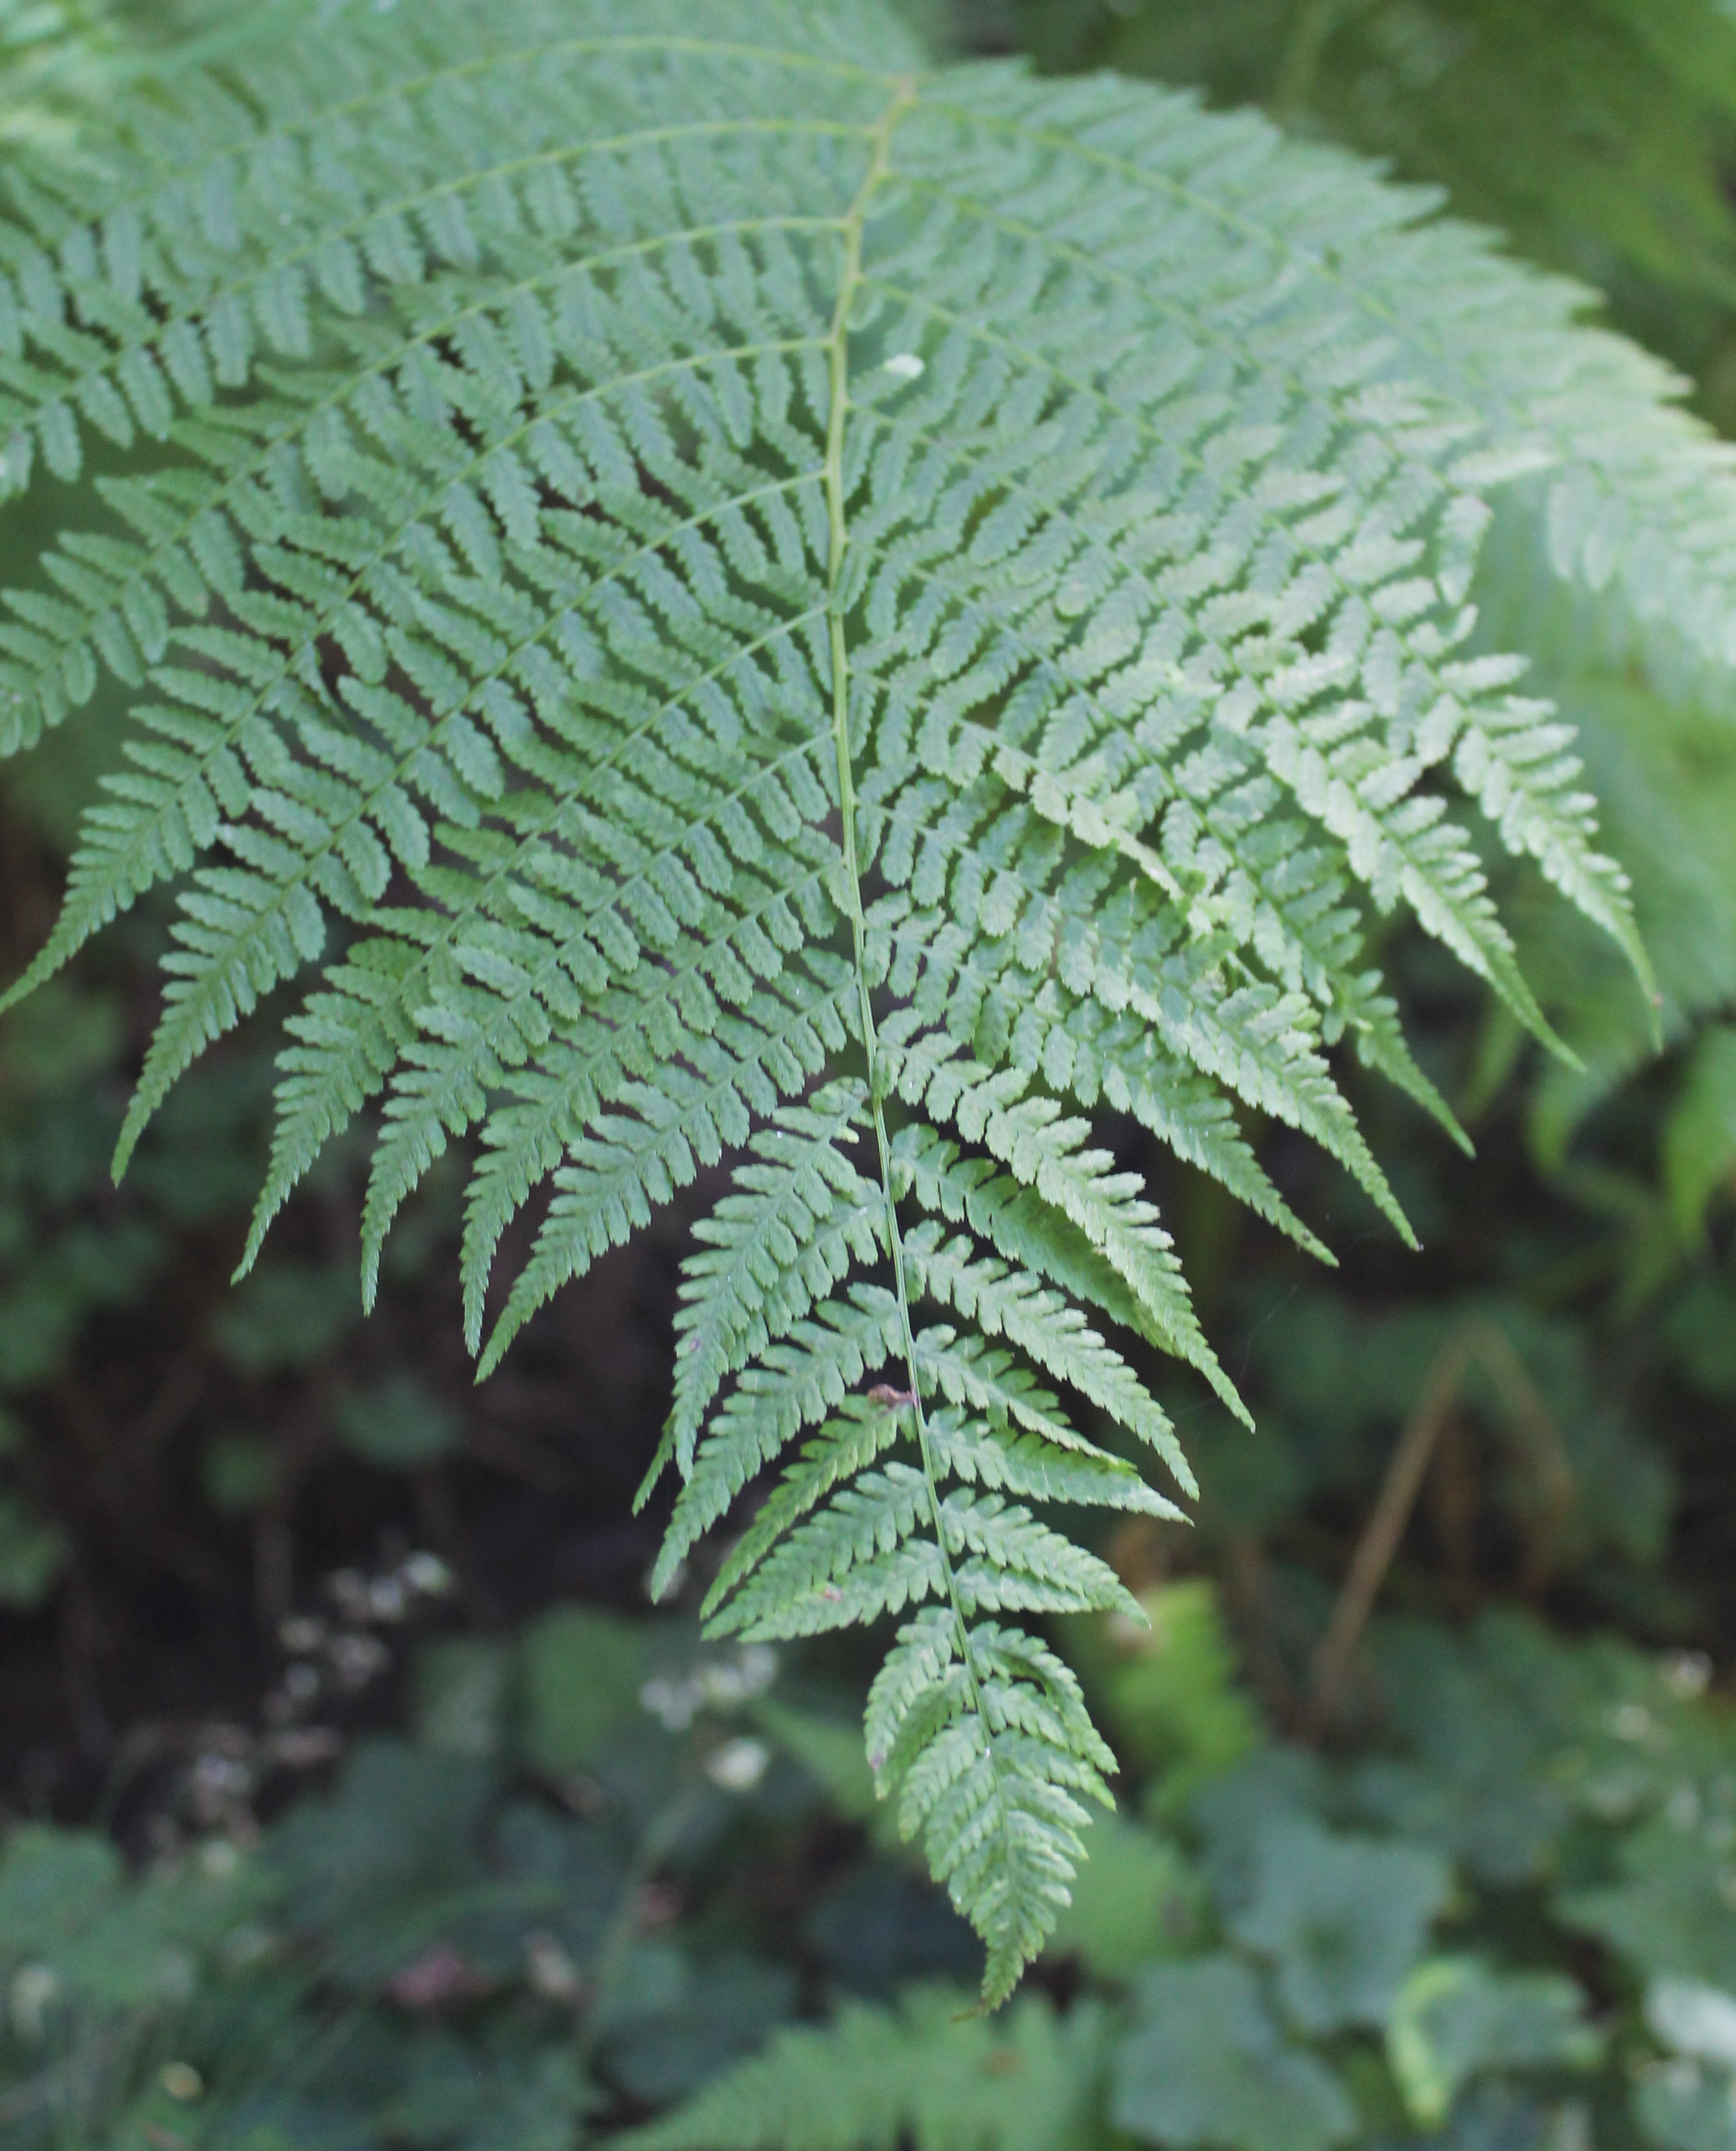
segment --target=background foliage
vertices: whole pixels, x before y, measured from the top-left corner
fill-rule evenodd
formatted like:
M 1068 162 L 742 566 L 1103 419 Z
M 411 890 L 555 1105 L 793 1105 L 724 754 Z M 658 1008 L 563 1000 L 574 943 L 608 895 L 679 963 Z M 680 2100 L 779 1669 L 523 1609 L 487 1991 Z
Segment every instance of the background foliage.
M 1683 660 L 1612 645 L 1594 606 L 1558 617 L 1546 686 L 1576 718 L 1658 976 L 1667 1050 L 1656 1059 L 1621 964 L 1519 875 L 1526 965 L 1587 1072 L 1541 1064 L 1515 1025 L 1408 935 L 1385 949 L 1426 1068 L 1477 1138 L 1474 1163 L 1372 1085 L 1356 1101 L 1425 1249 L 1401 1259 L 1354 1185 L 1278 1130 L 1262 1151 L 1285 1198 L 1329 1228 L 1344 1266 L 1334 1278 L 1127 1126 L 1116 1137 L 1174 1220 L 1207 1330 L 1257 1412 L 1258 1437 L 1178 1390 L 1205 1495 L 1197 1529 L 1126 1525 L 1104 1547 L 1154 1623 L 1057 1626 L 1123 1764 L 1120 1803 L 1036 1980 L 1002 2017 L 959 2022 L 979 1965 L 969 1934 L 887 1840 L 853 1731 L 869 1662 L 844 1644 L 724 1652 L 643 1608 L 660 1524 L 629 1511 L 664 1414 L 682 1230 L 716 1180 L 542 1314 L 488 1387 L 472 1389 L 452 1273 L 462 1176 L 437 1171 L 387 1253 L 379 1312 L 364 1326 L 353 1293 L 366 1159 L 340 1144 L 296 1198 L 252 1279 L 228 1287 L 267 1147 L 268 1035 L 225 1042 L 164 1108 L 120 1194 L 106 1168 L 150 1025 L 166 913 L 149 904 L 0 1032 L 0 1703 L 10 1825 L 0 1863 L 0 2133 L 36 2141 L 547 2145 L 635 2130 L 645 2145 L 1190 2145 L 1725 2146 L 1736 2137 L 1736 1728 L 1720 1693 L 1736 1628 L 1729 1418 L 1736 1396 L 1736 734 L 1718 687 Z M 1736 27 L 1712 5 L 1496 8 L 1450 0 L 1031 5 L 925 20 L 964 45 L 1151 72 L 1376 154 L 1607 294 L 1616 321 L 1691 373 L 1714 421 L 1732 409 L 1731 143 Z M 45 938 L 77 813 L 103 752 L 102 715 L 6 779 L 0 856 L 8 977 Z M 10 129 L 49 129 L 160 22 L 19 6 L 0 14 Z M 1340 1663 L 1322 1647 L 1395 1450 L 1428 1452 L 1374 1619 Z M 1540 605 L 1521 553 L 1496 550 L 1480 594 L 1498 640 L 1503 610 Z

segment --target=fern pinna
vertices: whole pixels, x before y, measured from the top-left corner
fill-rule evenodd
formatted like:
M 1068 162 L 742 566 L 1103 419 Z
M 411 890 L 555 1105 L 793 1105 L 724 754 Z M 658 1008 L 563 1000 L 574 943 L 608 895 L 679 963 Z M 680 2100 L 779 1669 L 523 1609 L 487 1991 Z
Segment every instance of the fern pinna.
M 1055 86 L 1000 63 L 934 71 L 877 0 L 406 0 L 224 11 L 124 79 L 100 124 L 8 161 L 0 240 L 0 434 L 8 491 L 91 470 L 109 520 L 64 533 L 0 623 L 0 728 L 15 752 L 115 678 L 126 691 L 129 745 L 88 821 L 59 923 L 14 1000 L 156 884 L 180 886 L 164 998 L 118 1160 L 191 1060 L 275 989 L 311 973 L 281 1057 L 275 1150 L 249 1253 L 325 1142 L 377 1106 L 363 1256 L 367 1292 L 394 1215 L 448 1142 L 475 1136 L 463 1259 L 470 1332 L 488 1369 L 534 1309 L 709 1164 L 746 1153 L 687 1262 L 665 1454 L 681 1481 L 660 1582 L 768 1465 L 783 1470 L 711 1588 L 719 1628 L 778 1638 L 892 1616 L 897 1633 L 868 1710 L 873 1770 L 987 1944 L 986 1997 L 1005 1996 L 1061 1903 L 1111 1759 L 1030 1616 L 1130 1604 L 1110 1568 L 1042 1520 L 1056 1503 L 1174 1513 L 1091 1430 L 1126 1429 L 1190 1492 L 1188 1469 L 1126 1340 L 1177 1354 L 1237 1409 L 1151 1204 L 1091 1138 L 1099 1106 L 1130 1116 L 1316 1253 L 1239 1128 L 1242 1107 L 1304 1131 L 1406 1229 L 1326 1059 L 1342 1040 L 1452 1126 L 1361 950 L 1369 914 L 1404 906 L 1541 1032 L 1455 797 L 1640 957 L 1561 724 L 1518 691 L 1519 661 L 1475 646 L 1468 587 L 1497 483 L 1565 581 L 1603 589 L 1612 617 L 1726 663 L 1733 487 L 1641 354 L 1571 322 L 1577 301 L 1348 160 L 1112 79 Z M 553 1183 L 528 1267 L 490 1302 L 504 1228 Z

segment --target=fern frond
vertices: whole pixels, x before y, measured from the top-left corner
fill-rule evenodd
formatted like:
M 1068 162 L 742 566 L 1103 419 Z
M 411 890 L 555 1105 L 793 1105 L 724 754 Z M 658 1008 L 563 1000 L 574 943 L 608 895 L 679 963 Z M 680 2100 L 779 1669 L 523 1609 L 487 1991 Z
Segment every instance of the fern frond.
M 1005 1337 L 1055 1379 L 1070 1387 L 1157 1451 L 1190 1496 L 1197 1490 L 1168 1419 L 1121 1354 L 1090 1326 L 1085 1315 L 1063 1296 L 1043 1288 L 1031 1275 L 979 1254 L 967 1237 L 944 1238 L 934 1221 L 925 1221 L 906 1236 L 906 1250 L 914 1289 L 950 1308 L 989 1337 Z
M 1205 85 L 1220 103 L 1268 102 L 1286 121 L 1352 144 L 1407 178 L 1445 189 L 1456 210 L 1504 230 L 1521 252 L 1571 276 L 1591 276 L 1652 337 L 1704 306 L 1727 307 L 1736 288 L 1736 219 L 1717 177 L 1736 101 L 1736 27 L 1716 0 L 1607 0 L 1593 13 L 1564 0 L 1511 9 L 1494 0 L 1378 0 L 1323 14 L 1303 0 L 1237 0 L 1236 5 L 1023 8 L 1020 33 L 1050 66 L 1106 66 Z M 1726 580 L 1732 495 L 1727 458 L 1721 473 L 1685 427 L 1650 425 L 1623 442 L 1607 420 L 1637 387 L 1642 396 L 1666 378 L 1660 368 L 1626 368 L 1618 346 L 1574 354 L 1558 337 L 1580 295 L 1558 284 L 1551 305 L 1515 316 L 1504 389 L 1541 412 L 1565 459 L 1531 491 L 1529 543 L 1545 534 L 1562 571 L 1596 595 L 1631 640 L 1635 610 L 1622 585 L 1633 581 L 1647 616 L 1668 631 L 1672 591 L 1687 612 L 1688 640 L 1728 655 L 1728 608 L 1718 604 L 1715 583 Z M 1543 367 L 1529 382 L 1522 372 L 1527 342 Z M 1467 357 L 1431 336 L 1441 357 Z
M 530 1259 L 521 1272 L 480 1363 L 482 1374 L 493 1370 L 522 1324 L 562 1286 L 585 1272 L 597 1258 L 648 1222 L 652 1210 L 692 1182 L 700 1166 L 718 1164 L 729 1141 L 745 1138 L 748 1116 L 740 1092 L 744 1054 L 730 1055 L 726 1041 L 714 1055 L 689 1048 L 697 1069 L 665 1067 L 657 1082 L 633 1081 L 622 1087 L 621 1101 L 630 1111 L 598 1113 L 590 1125 L 598 1131 L 575 1137 L 565 1146 L 566 1162 L 553 1176 L 557 1191 Z
M 777 2032 L 765 2050 L 708 2084 L 685 2107 L 620 2138 L 625 2151 L 892 2151 L 906 2141 L 919 2151 L 1069 2151 L 1089 2130 L 1106 2027 L 1101 2011 L 1088 2001 L 1059 2016 L 1045 1997 L 1027 1995 L 995 2021 L 967 2015 L 957 1990 L 916 1987 L 906 1989 L 893 2008 L 850 2002 L 824 2027 L 793 2027 Z
M 1274 1117 L 1322 1146 L 1409 1234 L 1329 1057 L 1347 1043 L 1450 1127 L 1364 949 L 1375 917 L 1404 908 L 1547 1039 L 1470 827 L 1477 814 L 1642 967 L 1620 875 L 1602 855 L 1566 726 L 1482 639 L 1468 597 L 1495 494 L 1556 531 L 1561 576 L 1622 589 L 1632 625 L 1680 591 L 1683 634 L 1726 655 L 1728 478 L 1637 354 L 1571 324 L 1576 301 L 1349 162 L 1150 90 L 992 66 L 929 71 L 880 0 L 432 0 L 387 13 L 283 0 L 212 48 L 165 55 L 94 113 L 77 161 L 10 156 L 0 177 L 0 495 L 90 473 L 108 523 L 64 532 L 0 618 L 0 750 L 23 748 L 114 678 L 128 691 L 129 745 L 84 828 L 62 918 L 16 996 L 154 888 L 178 892 L 164 1010 L 125 1126 L 120 1159 L 193 1056 L 294 980 L 271 1165 L 245 1259 L 326 1141 L 364 1116 L 374 1141 L 362 1233 L 366 1293 L 395 1216 L 444 1150 L 472 1146 L 462 1263 L 467 1326 L 485 1373 L 547 1298 L 732 1153 L 683 1276 L 673 1411 L 662 1455 L 680 1481 L 658 1588 L 760 1474 L 786 1467 L 716 1582 L 716 1619 L 768 1637 L 888 1614 L 903 1623 L 869 1716 L 881 1781 L 989 1946 L 990 1998 L 1004 1997 L 1062 1899 L 1108 1759 L 1060 1662 L 998 1616 L 1128 1604 L 1114 1574 L 1050 1521 L 1065 1506 L 1171 1513 L 1093 1435 L 1100 1416 L 1148 1445 L 1193 1491 L 1173 1427 L 1130 1354 L 1154 1346 L 1238 1410 L 1154 1207 L 1091 1131 L 1100 1105 L 1128 1114 L 1303 1246 L 1324 1253 L 1262 1172 L 1237 1115 Z M 510 1227 L 543 1202 L 528 1262 L 496 1283 Z
M 1135 1467 L 1076 1440 L 1056 1446 L 1035 1432 L 1010 1435 L 955 1412 L 935 1414 L 929 1433 L 936 1469 L 941 1475 L 1040 1502 L 1096 1506 L 1180 1521 L 1185 1513 L 1146 1485 Z
M 821 1091 L 808 1107 L 783 1109 L 751 1145 L 756 1161 L 737 1169 L 733 1188 L 696 1231 L 702 1245 L 686 1266 L 677 1322 L 674 1453 L 685 1476 L 691 1475 L 694 1443 L 714 1400 L 726 1379 L 831 1293 L 855 1262 L 871 1268 L 885 1252 L 873 1230 L 879 1222 L 874 1190 L 838 1146 L 858 1141 L 866 1096 L 860 1086 L 840 1083 Z
M 983 1623 L 968 1630 L 935 1611 L 903 1627 L 870 1693 L 867 1718 L 868 1753 L 879 1791 L 897 1797 L 900 1829 L 906 1838 L 921 1835 L 932 1867 L 983 1935 L 988 1948 L 983 1992 L 990 2005 L 1003 2000 L 1054 1921 L 1083 1848 L 1081 1832 L 1090 1816 L 1084 1799 L 1111 1805 L 1101 1774 L 1115 1768 L 1114 1758 L 1090 1724 L 1073 1673 L 1045 1646 L 1019 1631 Z
M 966 1404 L 999 1426 L 1015 1425 L 1040 1436 L 1046 1447 L 1095 1454 L 1094 1446 L 1072 1428 L 1054 1394 L 1044 1388 L 1012 1354 L 943 1323 L 924 1327 L 914 1337 L 914 1356 L 924 1398 L 937 1395 L 953 1404 Z
M 654 1078 L 661 1057 L 675 1048 L 682 1010 L 696 1006 L 684 973 L 649 966 L 630 990 L 610 998 L 609 1023 L 577 1023 L 539 1057 L 539 1065 L 502 1083 L 504 1095 L 483 1133 L 488 1149 L 476 1167 L 470 1192 L 462 1267 L 473 1349 L 479 1339 L 486 1287 L 500 1235 L 536 1187 L 552 1172 L 588 1118 L 623 1094 L 629 1081 Z M 732 1073 L 717 1100 L 714 1116 L 731 1141 L 739 1141 L 752 1115 L 769 1113 L 776 1099 L 797 1094 L 844 1047 L 853 982 L 843 964 L 825 949 L 811 949 L 741 1010 L 714 1015 L 704 995 L 698 1002 L 711 1024 L 702 1058 L 721 1066 L 732 1060 Z
M 736 1497 L 802 1429 L 843 1406 L 854 1387 L 898 1353 L 903 1335 L 897 1297 L 880 1287 L 858 1283 L 843 1302 L 835 1298 L 792 1326 L 790 1337 L 766 1345 L 718 1410 L 680 1494 L 652 1580 L 653 1596 L 661 1596 L 693 1545 L 726 1513 Z M 674 1455 L 671 1434 L 645 1491 Z

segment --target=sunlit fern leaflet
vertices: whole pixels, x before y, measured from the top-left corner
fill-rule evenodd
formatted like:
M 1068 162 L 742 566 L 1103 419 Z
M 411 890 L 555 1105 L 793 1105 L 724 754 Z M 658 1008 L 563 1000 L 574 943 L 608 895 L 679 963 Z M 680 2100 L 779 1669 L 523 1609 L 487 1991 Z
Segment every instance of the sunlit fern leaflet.
M 1128 84 L 1043 85 L 1000 65 L 934 72 L 874 6 L 422 4 L 265 12 L 141 80 L 78 160 L 11 164 L 0 240 L 0 431 L 10 488 L 99 463 L 110 526 L 68 534 L 1 625 L 7 746 L 25 747 L 114 674 L 131 693 L 129 756 L 89 817 L 61 921 L 23 991 L 156 883 L 180 886 L 164 1011 L 121 1141 L 121 1162 L 177 1076 L 267 994 L 314 969 L 282 1056 L 275 1154 L 250 1250 L 326 1141 L 378 1103 L 363 1253 L 368 1292 L 392 1217 L 449 1141 L 475 1136 L 463 1262 L 469 1330 L 488 1369 L 534 1311 L 707 1165 L 747 1153 L 686 1266 L 667 1462 L 682 1480 L 661 1577 L 768 1465 L 785 1472 L 713 1590 L 717 1624 L 762 1637 L 897 1617 L 868 1733 L 878 1778 L 987 1945 L 986 1994 L 1003 1997 L 1050 1926 L 1111 1764 L 1068 1671 L 1017 1617 L 1130 1604 L 1111 1571 L 1036 1513 L 1056 1502 L 1171 1511 L 1090 1430 L 1118 1425 L 1192 1480 L 1126 1337 L 1177 1355 L 1237 1409 L 1152 1207 L 1091 1137 L 1096 1108 L 1125 1112 L 1311 1248 L 1237 1126 L 1246 1107 L 1321 1143 L 1405 1229 L 1324 1057 L 1343 1039 L 1451 1126 L 1361 950 L 1369 911 L 1403 905 L 1540 1030 L 1454 793 L 1634 953 L 1621 873 L 1600 855 L 1566 733 L 1506 659 L 1467 655 L 1465 594 L 1487 512 L 1479 488 L 1566 450 L 1573 387 L 1603 428 L 1573 482 L 1610 491 L 1614 413 L 1658 467 L 1633 511 L 1652 546 L 1703 561 L 1722 477 L 1626 348 L 1566 326 L 1567 302 L 1354 166 Z M 497 1252 L 514 1215 L 553 1187 L 529 1263 L 491 1302 Z

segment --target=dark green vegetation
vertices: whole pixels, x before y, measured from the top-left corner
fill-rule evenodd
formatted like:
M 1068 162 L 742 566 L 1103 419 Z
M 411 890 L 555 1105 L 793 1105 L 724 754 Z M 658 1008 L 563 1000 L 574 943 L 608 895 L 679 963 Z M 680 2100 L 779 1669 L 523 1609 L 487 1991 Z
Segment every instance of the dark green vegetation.
M 1736 2143 L 1736 1735 L 1720 1678 L 1735 1639 L 1736 480 L 1646 343 L 1713 423 L 1730 402 L 1736 27 L 1709 7 L 1283 4 L 904 11 L 934 45 L 1122 67 L 1270 109 L 1293 140 L 1154 90 L 969 63 L 939 77 L 878 8 L 359 6 L 245 10 L 1 10 L 0 426 L 8 610 L 0 623 L 0 934 L 19 997 L 0 1029 L 0 2135 L 8 2143 L 918 2146 L 1723 2146 Z M 1592 305 L 1320 145 L 1370 150 L 1604 293 L 1628 344 L 1579 324 Z

